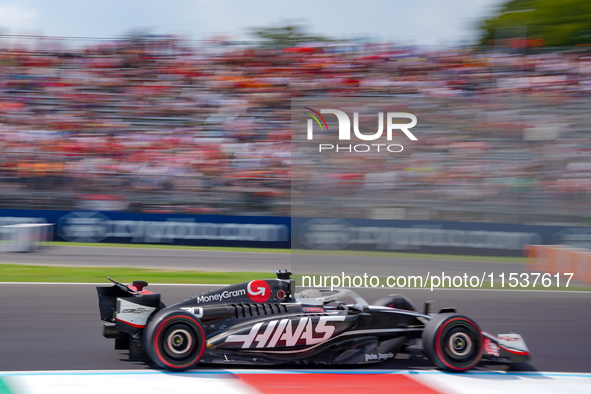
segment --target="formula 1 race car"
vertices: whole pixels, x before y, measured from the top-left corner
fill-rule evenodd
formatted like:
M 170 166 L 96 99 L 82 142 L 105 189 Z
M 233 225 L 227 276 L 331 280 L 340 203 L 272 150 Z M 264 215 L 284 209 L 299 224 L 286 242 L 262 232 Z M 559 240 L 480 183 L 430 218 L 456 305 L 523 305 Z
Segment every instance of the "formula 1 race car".
M 147 282 L 139 281 L 126 285 L 109 278 L 115 286 L 97 287 L 101 320 L 108 322 L 103 324 L 103 336 L 115 339 L 115 349 L 129 349 L 130 359 L 146 358 L 163 368 L 174 371 L 182 371 L 201 363 L 267 365 L 292 363 L 343 364 L 365 364 L 394 358 L 399 351 L 421 339 L 424 354 L 438 368 L 454 372 L 464 371 L 472 368 L 482 359 L 505 363 L 523 363 L 529 359 L 529 352 L 521 336 L 513 333 L 494 336 L 482 331 L 473 319 L 459 314 L 452 308 L 444 308 L 436 314 L 430 314 L 428 302 L 423 313 L 418 312 L 412 302 L 404 296 L 396 295 L 381 299 L 370 305 L 353 291 L 344 289 L 328 290 L 309 289 L 296 294 L 294 280 L 290 279 L 291 272 L 279 271 L 276 279 L 256 280 L 223 287 L 166 307 L 160 300 L 160 294 L 146 290 Z M 352 303 L 342 302 L 348 298 L 352 299 Z

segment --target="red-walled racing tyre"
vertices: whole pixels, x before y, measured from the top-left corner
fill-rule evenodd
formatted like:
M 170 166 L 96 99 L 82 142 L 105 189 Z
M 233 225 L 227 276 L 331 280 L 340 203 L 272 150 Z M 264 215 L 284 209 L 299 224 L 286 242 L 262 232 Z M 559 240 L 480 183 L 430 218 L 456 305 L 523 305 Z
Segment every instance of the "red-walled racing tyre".
M 206 337 L 201 322 L 194 315 L 187 312 L 176 310 L 169 310 L 158 314 L 147 324 L 144 334 L 144 348 L 149 358 L 158 365 L 163 368 L 173 371 L 181 371 L 193 367 L 199 360 L 202 356 L 206 346 Z
M 422 335 L 423 349 L 429 360 L 437 367 L 444 370 L 452 372 L 461 372 L 473 368 L 479 361 L 483 353 L 483 343 L 481 331 L 478 325 L 471 318 L 457 314 L 444 313 L 436 316 L 427 323 Z

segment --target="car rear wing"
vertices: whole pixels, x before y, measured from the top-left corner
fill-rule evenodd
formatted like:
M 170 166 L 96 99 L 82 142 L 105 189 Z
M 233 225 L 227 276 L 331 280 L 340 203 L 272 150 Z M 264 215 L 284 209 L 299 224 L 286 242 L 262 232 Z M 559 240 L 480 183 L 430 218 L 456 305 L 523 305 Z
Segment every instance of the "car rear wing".
M 144 288 L 149 284 L 143 281 L 135 281 L 130 285 L 126 285 L 111 278 L 107 277 L 114 285 L 109 287 L 102 286 L 96 287 L 99 301 L 99 308 L 101 320 L 109 322 L 116 322 L 116 316 L 118 305 L 121 300 L 128 301 L 145 306 L 160 308 L 164 307 L 160 300 L 160 294 L 149 291 Z

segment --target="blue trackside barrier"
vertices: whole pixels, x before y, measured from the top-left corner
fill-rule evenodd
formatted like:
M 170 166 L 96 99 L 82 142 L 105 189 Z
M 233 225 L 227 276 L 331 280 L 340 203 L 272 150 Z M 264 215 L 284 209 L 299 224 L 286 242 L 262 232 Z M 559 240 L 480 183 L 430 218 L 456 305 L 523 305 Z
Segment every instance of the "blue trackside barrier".
M 54 241 L 77 242 L 129 243 L 206 246 L 276 248 L 312 249 L 317 250 L 357 250 L 495 256 L 522 256 L 525 245 L 569 245 L 577 247 L 591 249 L 591 227 L 527 225 L 500 223 L 478 223 L 429 221 L 350 219 L 326 219 L 253 216 L 193 215 L 180 214 L 79 211 L 29 210 L 14 210 L 2 209 L 0 213 L 0 232 L 5 231 L 2 226 L 26 223 L 55 223 Z
M 297 249 L 384 251 L 441 254 L 495 256 L 522 256 L 525 245 L 553 245 L 562 244 L 591 249 L 591 227 L 526 225 L 514 224 L 462 222 L 394 220 L 348 219 L 328 219 L 292 218 L 292 248 Z
M 290 219 L 285 217 L 228 216 L 218 215 L 149 214 L 145 213 L 76 211 L 28 210 L 0 210 L 0 225 L 27 223 L 56 223 L 54 241 L 78 242 L 139 243 L 202 246 L 280 248 L 290 248 Z

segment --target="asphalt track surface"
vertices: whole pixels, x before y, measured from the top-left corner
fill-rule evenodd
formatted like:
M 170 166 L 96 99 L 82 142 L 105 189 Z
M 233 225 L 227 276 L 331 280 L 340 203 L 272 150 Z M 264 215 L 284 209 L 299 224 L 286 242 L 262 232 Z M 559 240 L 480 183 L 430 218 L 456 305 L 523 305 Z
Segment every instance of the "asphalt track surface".
M 356 256 L 338 256 L 325 254 L 313 255 L 298 253 L 270 253 L 167 249 L 152 249 L 132 248 L 56 246 L 33 253 L 0 253 L 0 263 L 77 266 L 110 267 L 129 267 L 155 269 L 194 270 L 220 272 L 258 272 L 270 274 L 279 269 L 291 269 L 293 273 L 335 275 L 361 275 L 365 274 L 385 277 L 392 275 L 425 275 L 429 273 L 436 275 L 444 273 L 451 276 L 467 274 L 481 277 L 485 274 L 495 274 L 513 272 L 520 273 L 524 272 L 523 264 L 497 262 L 441 260 L 417 258 L 362 257 Z
M 95 285 L 19 284 L 0 284 L 0 370 L 75 370 L 149 368 L 148 364 L 128 360 L 125 352 L 113 350 L 113 341 L 102 337 Z M 435 300 L 432 310 L 452 306 L 477 321 L 482 329 L 494 334 L 517 332 L 523 336 L 531 351 L 533 361 L 527 366 L 518 366 L 520 370 L 591 372 L 591 292 L 450 290 L 404 289 L 356 289 L 369 302 L 392 293 L 402 293 L 411 298 L 420 309 L 426 300 Z M 271 273 L 280 268 L 291 268 L 296 273 L 356 274 L 383 275 L 418 275 L 441 272 L 451 275 L 480 275 L 484 272 L 524 272 L 522 264 L 468 261 L 367 257 L 263 253 L 246 253 L 192 250 L 149 249 L 94 247 L 53 247 L 38 253 L 0 253 L 0 263 L 153 268 L 219 271 L 261 271 L 261 278 L 272 277 Z M 211 289 L 203 286 L 177 286 L 151 285 L 151 290 L 161 292 L 163 301 L 168 304 L 188 298 Z M 370 368 L 405 369 L 433 368 L 418 350 L 382 364 L 371 364 Z M 487 369 L 500 367 L 485 365 Z
M 0 284 L 0 371 L 136 369 L 151 368 L 147 363 L 128 360 L 125 351 L 113 350 L 113 340 L 102 338 L 95 285 L 25 284 Z M 542 371 L 591 372 L 591 342 L 589 338 L 591 302 L 591 294 L 576 292 L 456 290 L 438 290 L 434 291 L 413 289 L 402 291 L 419 306 L 426 300 L 435 300 L 432 310 L 455 305 L 459 312 L 474 318 L 483 329 L 494 334 L 512 332 L 522 334 L 533 356 L 530 364 L 512 370 Z M 433 367 L 416 349 L 413 353 L 399 355 L 396 359 L 380 364 L 372 364 L 365 368 L 406 369 L 429 369 Z M 203 286 L 184 286 L 150 285 L 151 289 L 162 293 L 164 303 L 170 304 L 211 289 Z M 372 289 L 358 289 L 359 294 L 371 301 L 397 290 Z M 506 370 L 504 366 L 482 365 L 478 368 Z

